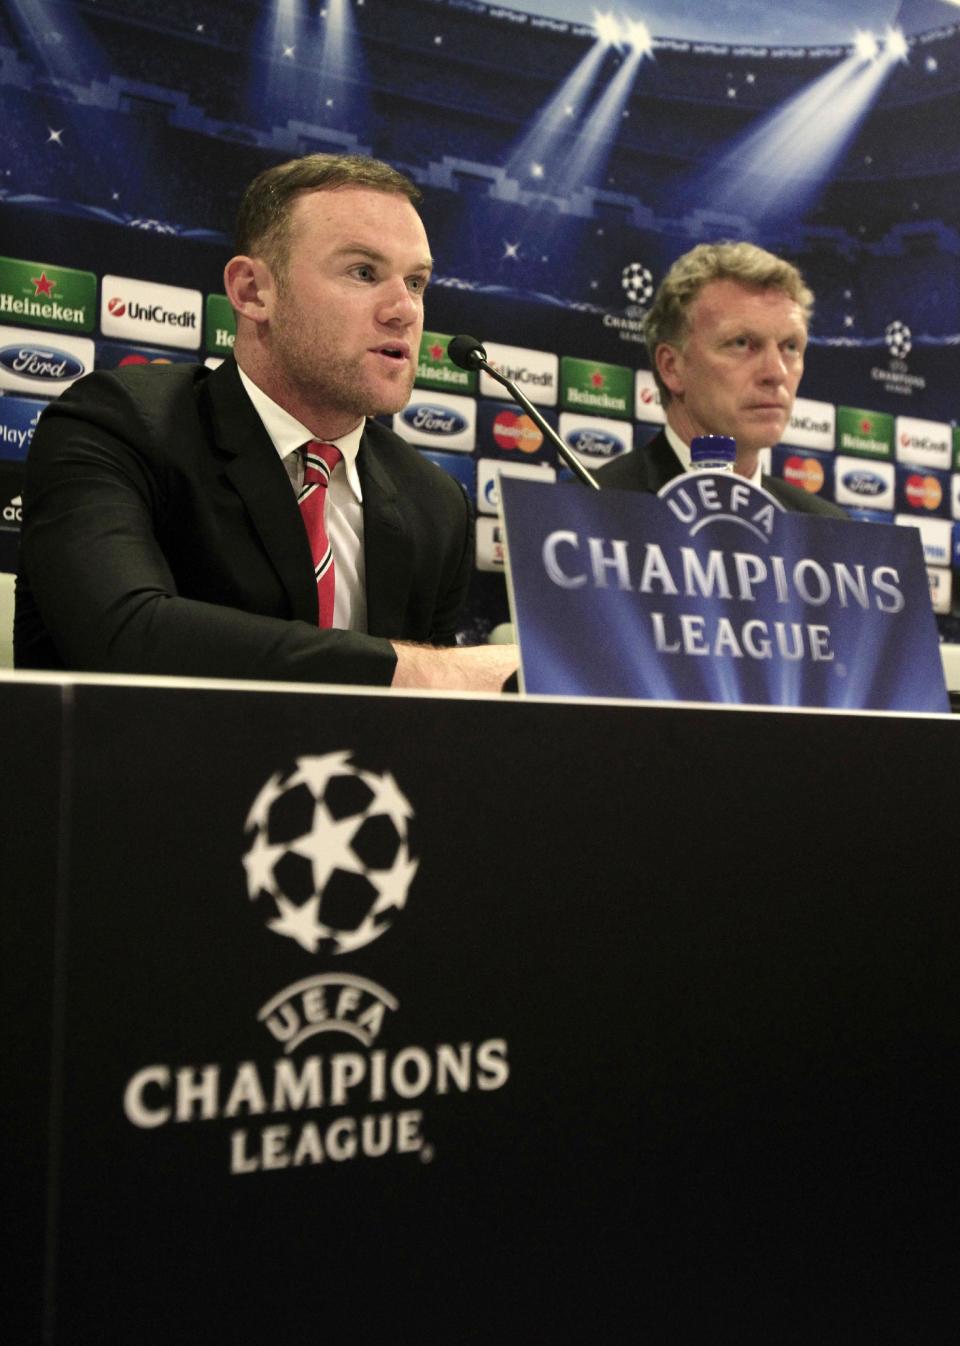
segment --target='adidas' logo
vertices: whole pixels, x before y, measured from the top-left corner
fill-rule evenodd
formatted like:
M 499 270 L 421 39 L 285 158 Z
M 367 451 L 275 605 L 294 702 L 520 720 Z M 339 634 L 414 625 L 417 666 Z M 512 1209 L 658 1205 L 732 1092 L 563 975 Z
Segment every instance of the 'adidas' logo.
M 22 522 L 22 499 L 21 495 L 17 495 L 3 508 L 3 521 L 10 523 L 18 523 Z

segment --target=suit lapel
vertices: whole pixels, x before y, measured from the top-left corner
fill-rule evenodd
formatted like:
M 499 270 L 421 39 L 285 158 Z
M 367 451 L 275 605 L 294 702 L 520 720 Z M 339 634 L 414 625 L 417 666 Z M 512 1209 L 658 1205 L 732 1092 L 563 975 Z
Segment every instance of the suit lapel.
M 361 444 L 358 463 L 363 499 L 364 527 L 364 549 L 367 603 L 367 627 L 370 634 L 395 638 L 403 634 L 405 613 L 415 566 L 415 557 L 412 533 L 405 516 L 405 502 L 390 469 L 389 456 L 378 439 L 379 426 L 369 420 Z
M 683 466 L 671 446 L 665 432 L 661 431 L 640 451 L 646 455 L 648 489 L 655 493 L 670 481 L 683 474 Z
M 206 386 L 209 392 L 215 446 L 226 459 L 224 472 L 243 502 L 261 542 L 290 599 L 292 616 L 316 626 L 318 619 L 317 592 L 309 543 L 286 472 L 264 427 L 245 392 L 234 362 L 231 358 L 209 376 Z

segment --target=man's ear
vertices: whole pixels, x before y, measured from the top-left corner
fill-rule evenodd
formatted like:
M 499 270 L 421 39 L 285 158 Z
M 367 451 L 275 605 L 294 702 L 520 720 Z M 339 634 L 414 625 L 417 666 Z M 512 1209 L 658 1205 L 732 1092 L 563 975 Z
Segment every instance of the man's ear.
M 230 259 L 224 270 L 224 283 L 225 291 L 236 313 L 258 324 L 267 321 L 272 315 L 276 286 L 269 266 L 262 259 L 239 255 Z
M 682 357 L 682 351 L 677 347 L 665 342 L 657 346 L 655 353 L 655 360 L 657 371 L 663 383 L 674 397 L 682 396 L 684 389 L 684 380 L 681 373 Z

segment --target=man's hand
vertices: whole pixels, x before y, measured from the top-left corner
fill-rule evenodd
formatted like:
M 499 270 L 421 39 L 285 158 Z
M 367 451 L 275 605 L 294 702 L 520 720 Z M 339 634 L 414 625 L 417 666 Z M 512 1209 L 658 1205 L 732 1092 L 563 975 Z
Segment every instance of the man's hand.
M 518 669 L 518 651 L 516 645 L 495 645 L 443 648 L 399 642 L 392 642 L 398 658 L 392 683 L 393 687 L 497 693 L 501 691 L 506 680 Z

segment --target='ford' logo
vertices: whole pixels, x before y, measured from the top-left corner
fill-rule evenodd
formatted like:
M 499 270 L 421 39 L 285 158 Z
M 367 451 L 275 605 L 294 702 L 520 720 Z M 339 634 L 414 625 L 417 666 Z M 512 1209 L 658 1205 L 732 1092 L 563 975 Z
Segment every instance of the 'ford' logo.
M 0 366 L 15 374 L 47 382 L 53 382 L 75 378 L 84 372 L 84 365 L 72 355 L 54 348 L 8 346 L 0 350 Z
M 887 488 L 885 481 L 877 474 L 864 469 L 859 469 L 845 473 L 842 479 L 844 485 L 855 494 L 868 497 L 875 497 L 883 493 Z
M 624 451 L 625 443 L 614 434 L 593 429 L 579 429 L 567 436 L 570 447 L 579 454 L 610 458 Z
M 467 427 L 467 422 L 463 416 L 446 408 L 428 404 L 414 404 L 407 407 L 402 414 L 403 421 L 413 429 L 418 431 L 445 437 L 451 437 L 463 432 Z

